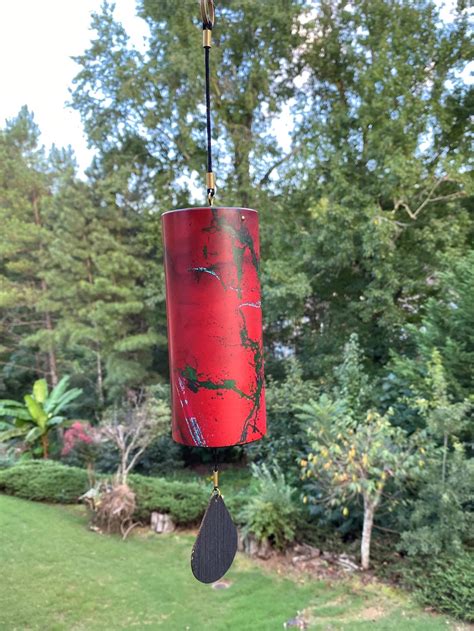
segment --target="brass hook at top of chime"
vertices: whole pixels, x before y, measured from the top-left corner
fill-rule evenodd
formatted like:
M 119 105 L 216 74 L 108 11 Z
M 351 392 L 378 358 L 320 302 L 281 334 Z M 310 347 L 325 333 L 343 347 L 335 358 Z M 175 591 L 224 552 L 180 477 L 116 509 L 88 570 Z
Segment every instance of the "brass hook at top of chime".
M 209 190 L 207 194 L 207 201 L 209 206 L 214 206 L 215 200 L 215 193 L 213 190 Z
M 200 0 L 201 17 L 204 29 L 210 29 L 214 26 L 215 16 L 215 9 L 214 0 Z
M 215 176 L 213 172 L 206 172 L 206 179 L 207 197 L 209 205 L 211 206 L 214 204 L 214 200 L 216 189 Z

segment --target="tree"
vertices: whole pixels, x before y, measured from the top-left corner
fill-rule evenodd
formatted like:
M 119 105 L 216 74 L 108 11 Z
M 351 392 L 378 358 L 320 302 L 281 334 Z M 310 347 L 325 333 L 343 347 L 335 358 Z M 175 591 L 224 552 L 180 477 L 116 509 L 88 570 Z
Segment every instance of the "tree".
M 291 358 L 286 361 L 286 374 L 284 380 L 278 381 L 270 377 L 266 384 L 266 407 L 269 420 L 267 437 L 263 440 L 254 442 L 247 448 L 247 452 L 251 458 L 259 462 L 269 462 L 280 467 L 284 471 L 288 481 L 292 483 L 299 479 L 298 457 L 306 445 L 306 433 L 305 424 L 298 416 L 297 412 L 298 406 L 306 402 L 317 394 L 317 389 L 314 383 L 302 379 L 302 367 Z
M 145 238 L 141 233 L 143 227 L 134 215 L 130 216 L 116 204 L 105 183 L 86 184 L 77 180 L 73 166 L 57 154 L 56 193 L 52 202 L 56 228 L 50 241 L 49 252 L 51 263 L 45 275 L 50 289 L 50 300 L 58 314 L 57 335 L 70 360 L 72 370 L 93 380 L 99 408 L 104 408 L 107 401 L 120 399 L 126 388 L 138 387 L 147 381 L 153 352 L 158 342 L 164 343 L 164 336 L 151 326 L 152 308 L 156 303 L 145 280 L 154 270 L 158 279 L 163 277 L 156 269 L 157 264 L 148 262 L 151 248 L 145 246 Z
M 356 335 L 352 335 L 345 347 L 343 361 L 335 371 L 336 385 L 331 396 L 323 393 L 317 401 L 313 399 L 299 407 L 298 417 L 307 425 L 308 446 L 309 453 L 300 462 L 307 500 L 314 504 L 325 504 L 331 506 L 341 506 L 345 518 L 349 513 L 347 502 L 361 497 L 363 504 L 363 525 L 361 545 L 361 565 L 364 570 L 368 569 L 370 561 L 370 547 L 375 514 L 383 499 L 389 502 L 386 490 L 387 482 L 398 483 L 419 470 L 424 465 L 422 457 L 415 447 L 414 439 L 410 440 L 402 429 L 394 426 L 390 423 L 391 409 L 384 416 L 370 406 L 370 398 L 373 387 L 363 369 L 362 362 L 363 357 Z
M 151 197 L 159 208 L 177 204 L 186 197 L 188 190 L 183 174 L 191 176 L 204 172 L 204 118 L 200 110 L 204 86 L 203 59 L 200 54 L 201 38 L 197 7 L 192 0 L 186 0 L 177 5 L 164 0 L 158 3 L 142 0 L 137 3 L 138 15 L 145 20 L 150 32 L 144 53 L 131 46 L 125 29 L 114 20 L 113 5 L 104 2 L 101 12 L 93 15 L 92 26 L 96 36 L 88 50 L 76 59 L 81 68 L 75 80 L 72 104 L 80 113 L 90 140 L 99 151 L 103 167 L 108 171 L 114 167 L 122 170 L 125 179 L 142 198 Z M 252 202 L 259 181 L 266 185 L 272 170 L 268 157 L 276 164 L 279 158 L 272 128 L 272 120 L 293 92 L 289 66 L 299 42 L 298 20 L 304 5 L 296 0 L 251 2 L 247 0 L 226 0 L 219 5 L 218 18 L 213 34 L 211 89 L 213 100 L 215 132 L 220 138 L 219 148 L 216 152 L 218 183 L 226 198 L 244 206 Z M 232 160 L 224 159 L 223 146 Z
M 135 392 L 130 391 L 127 399 L 120 409 L 116 406 L 107 413 L 101 426 L 103 435 L 112 442 L 119 452 L 120 458 L 116 479 L 117 485 L 126 485 L 128 475 L 148 446 L 159 436 L 164 434 L 169 429 L 169 409 L 166 403 L 160 398 L 156 397 L 157 392 L 149 388 Z
M 45 378 L 38 380 L 34 383 L 32 393 L 24 396 L 24 403 L 12 400 L 0 400 L 0 417 L 9 420 L 0 435 L 0 443 L 14 438 L 23 437 L 28 445 L 40 441 L 43 458 L 49 458 L 49 435 L 53 429 L 64 427 L 68 422 L 65 413 L 72 402 L 82 394 L 82 390 L 78 388 L 68 389 L 69 377 L 65 375 L 50 392 Z
M 298 122 L 294 137 L 297 159 L 287 162 L 284 204 L 274 207 L 271 240 L 292 242 L 294 251 L 284 258 L 290 279 L 303 272 L 312 285 L 293 343 L 308 378 L 322 378 L 339 360 L 338 350 L 351 331 L 357 331 L 373 373 L 386 364 L 391 348 L 405 352 L 407 323 L 419 324 L 427 299 L 438 296 L 438 285 L 433 281 L 445 258 L 467 251 L 472 237 L 472 218 L 469 213 L 472 185 L 468 170 L 467 115 L 473 92 L 461 77 L 471 51 L 467 28 L 467 12 L 460 3 L 451 24 L 440 21 L 434 1 L 399 2 L 356 0 L 347 3 L 323 1 L 313 10 L 313 19 L 305 23 L 306 34 L 300 58 L 305 70 L 297 103 Z
M 388 415 L 383 416 L 375 411 L 368 411 L 365 419 L 360 419 L 353 428 L 347 419 L 344 403 L 333 401 L 324 395 L 317 401 L 313 400 L 301 407 L 300 418 L 310 424 L 308 431 L 311 452 L 301 460 L 302 477 L 305 481 L 306 501 L 334 506 L 341 505 L 344 517 L 350 513 L 346 505 L 349 500 L 360 497 L 363 502 L 363 526 L 361 544 L 361 567 L 365 570 L 369 569 L 371 540 L 375 514 L 380 505 L 389 480 L 399 482 L 424 465 L 421 457 L 410 444 L 405 433 L 391 424 Z
M 427 299 L 440 293 L 433 279 L 444 258 L 467 250 L 472 229 L 468 203 L 472 190 L 464 163 L 468 160 L 467 125 L 473 94 L 461 75 L 470 54 L 466 15 L 460 4 L 451 23 L 440 22 L 434 1 L 354 0 L 348 3 L 262 2 L 220 2 L 214 37 L 212 79 L 214 130 L 220 141 L 215 153 L 220 203 L 259 204 L 262 210 L 261 221 L 263 300 L 268 371 L 282 379 L 285 353 L 297 354 L 306 376 L 322 382 L 339 360 L 342 343 L 355 330 L 367 354 L 369 372 L 379 372 L 388 361 L 391 348 L 405 352 L 407 323 L 418 324 Z M 94 40 L 81 57 L 72 100 L 99 155 L 90 175 L 114 192 L 118 207 L 130 216 L 189 204 L 190 190 L 204 164 L 203 79 L 199 29 L 192 21 L 197 9 L 190 0 L 174 5 L 141 1 L 136 5 L 150 32 L 143 49 L 134 48 L 108 3 L 93 18 Z M 292 150 L 284 154 L 275 142 L 274 125 L 278 114 L 291 108 L 296 116 Z M 154 219 L 138 223 L 140 230 L 160 232 Z M 148 289 L 154 297 L 160 292 L 151 274 Z M 154 313 L 163 317 L 164 307 L 161 298 Z
M 437 275 L 438 295 L 428 301 L 420 327 L 411 333 L 420 360 L 425 363 L 429 362 L 442 363 L 445 382 L 442 387 L 445 391 L 445 396 L 450 396 L 455 401 L 461 401 L 469 396 L 474 390 L 474 296 L 472 290 L 474 283 L 474 252 L 466 252 L 464 256 L 447 262 L 442 271 Z M 433 349 L 437 350 L 433 357 Z
M 466 458 L 466 450 L 460 438 L 467 423 L 467 415 L 472 405 L 468 399 L 461 401 L 453 402 L 448 395 L 448 385 L 440 351 L 433 349 L 431 359 L 428 363 L 424 397 L 421 393 L 413 403 L 425 419 L 428 436 L 431 438 L 427 469 L 415 499 L 411 503 L 411 513 L 400 545 L 411 553 L 434 554 L 442 552 L 459 553 L 470 534 L 474 523 L 472 504 L 474 493 L 473 461 Z
M 18 373 L 44 375 L 54 387 L 58 382 L 58 360 L 55 339 L 55 318 L 49 300 L 49 290 L 44 274 L 48 264 L 48 249 L 51 227 L 49 207 L 50 181 L 45 153 L 39 142 L 39 130 L 27 108 L 23 107 L 17 117 L 7 122 L 5 129 L 0 132 L 0 220 L 4 234 L 8 235 L 8 239 L 3 239 L 0 249 L 0 304 L 2 343 L 0 350 L 2 354 L 2 364 Z

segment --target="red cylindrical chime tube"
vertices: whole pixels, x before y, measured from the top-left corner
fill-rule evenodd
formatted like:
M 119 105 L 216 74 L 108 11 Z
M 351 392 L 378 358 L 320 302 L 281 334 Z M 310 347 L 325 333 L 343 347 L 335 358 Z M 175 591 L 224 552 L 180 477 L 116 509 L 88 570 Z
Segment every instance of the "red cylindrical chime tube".
M 266 430 L 266 416 L 265 412 L 261 304 L 259 273 L 258 213 L 254 210 L 238 208 L 203 207 L 169 211 L 162 215 L 165 261 L 170 372 L 172 395 L 172 434 L 175 441 L 189 446 L 220 447 L 248 443 L 262 438 Z

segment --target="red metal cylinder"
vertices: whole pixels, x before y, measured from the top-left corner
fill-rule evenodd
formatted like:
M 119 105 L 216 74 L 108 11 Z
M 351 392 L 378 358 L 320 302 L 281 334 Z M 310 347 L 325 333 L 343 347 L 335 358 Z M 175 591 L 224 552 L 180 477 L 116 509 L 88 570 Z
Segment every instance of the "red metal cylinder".
M 258 272 L 259 264 L 258 212 L 253 209 L 204 207 L 169 211 L 162 215 L 165 262 L 170 374 L 172 397 L 172 435 L 176 442 L 192 446 L 219 447 L 248 443 L 262 438 L 266 430 L 260 285 Z

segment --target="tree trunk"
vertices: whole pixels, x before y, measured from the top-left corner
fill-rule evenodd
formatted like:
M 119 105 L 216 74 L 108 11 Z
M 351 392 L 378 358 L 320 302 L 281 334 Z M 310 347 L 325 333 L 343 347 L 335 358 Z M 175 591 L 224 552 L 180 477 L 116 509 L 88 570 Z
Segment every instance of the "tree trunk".
M 41 437 L 41 441 L 43 452 L 43 459 L 48 459 L 49 455 L 49 444 L 48 435 L 44 433 Z
M 374 515 L 376 506 L 376 502 L 368 498 L 364 497 L 364 515 L 361 548 L 361 566 L 363 570 L 369 569 L 370 559 L 370 549 Z
M 58 384 L 58 373 L 56 356 L 52 340 L 50 340 L 48 346 L 48 360 L 50 380 L 51 385 L 54 387 Z M 45 328 L 52 334 L 54 329 L 50 312 L 45 312 Z M 47 286 L 44 280 L 41 283 L 42 291 L 45 292 L 47 291 Z
M 105 398 L 104 395 L 103 379 L 103 375 L 102 360 L 100 351 L 96 351 L 96 359 L 97 381 L 97 390 L 98 400 L 101 407 L 103 407 Z
M 119 484 L 124 485 L 127 483 L 127 459 L 123 454 L 121 458 L 121 462 L 117 475 L 117 480 Z
M 250 155 L 253 145 L 252 129 L 253 123 L 253 117 L 252 113 L 248 113 L 243 120 L 236 124 L 232 124 L 230 131 L 234 148 L 234 165 L 236 178 L 238 203 L 244 207 L 248 207 L 250 203 L 251 184 L 250 167 Z
M 91 488 L 94 487 L 95 483 L 95 470 L 94 463 L 88 459 L 87 464 L 87 472 L 89 485 Z
M 237 149 L 235 151 L 235 162 L 237 178 L 237 192 L 240 204 L 244 207 L 248 207 L 250 202 L 250 167 L 249 154 L 246 147 L 245 148 Z
M 53 387 L 57 385 L 58 381 L 58 373 L 56 356 L 52 339 L 48 339 L 48 352 L 47 350 L 49 370 L 50 382 Z M 32 205 L 35 223 L 38 227 L 42 227 L 42 222 L 39 205 L 39 196 L 35 193 L 32 198 Z M 44 325 L 47 331 L 52 335 L 54 329 L 50 312 L 45 310 L 44 315 Z M 48 288 L 46 282 L 43 278 L 40 282 L 41 291 L 45 294 Z M 40 244 L 40 250 L 43 249 L 41 242 Z
M 100 407 L 102 408 L 105 401 L 103 381 L 103 372 L 102 359 L 100 343 L 96 338 L 96 345 L 95 349 L 96 357 L 96 372 L 97 376 L 96 387 L 97 395 Z M 93 265 L 91 257 L 86 258 L 86 265 L 88 281 L 91 286 L 94 284 Z

